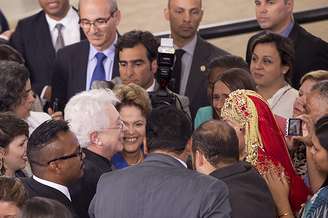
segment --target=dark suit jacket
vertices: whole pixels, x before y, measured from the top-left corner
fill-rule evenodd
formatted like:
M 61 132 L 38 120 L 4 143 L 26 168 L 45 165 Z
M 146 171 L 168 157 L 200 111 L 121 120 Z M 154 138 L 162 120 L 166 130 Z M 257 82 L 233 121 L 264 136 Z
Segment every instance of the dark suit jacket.
M 187 169 L 177 160 L 170 156 L 162 154 L 151 154 L 146 157 L 144 162 L 138 165 L 104 174 L 100 179 L 97 186 L 97 192 L 90 205 L 89 211 L 90 217 L 105 218 L 109 217 L 114 218 L 165 218 L 172 218 L 177 217 L 181 218 L 220 217 L 230 217 L 230 207 L 228 197 L 228 191 L 226 185 L 222 182 L 208 176 Z
M 30 72 L 30 77 L 33 89 L 36 93 L 40 95 L 44 86 L 46 85 L 50 85 L 52 76 L 53 69 L 53 65 L 55 58 L 56 54 L 53 45 L 51 35 L 44 11 L 41 11 L 36 14 L 21 20 L 18 23 L 15 31 L 12 36 L 10 40 L 10 44 L 20 52 L 23 56 L 26 62 L 26 65 Z M 81 39 L 85 39 L 84 32 L 80 30 L 81 35 Z
M 70 98 L 79 92 L 86 90 L 87 69 L 90 45 L 87 40 L 83 40 L 83 41 L 67 46 L 57 52 L 57 55 L 54 67 L 54 71 L 52 81 L 52 99 L 59 98 L 59 108 L 62 112 L 66 104 Z M 113 69 L 113 76 L 119 75 L 119 68 L 117 58 L 115 57 Z
M 300 80 L 302 76 L 311 71 L 322 69 L 323 70 L 328 70 L 328 43 L 306 31 L 306 30 L 299 25 L 295 23 L 293 28 L 288 37 L 291 39 L 294 44 L 295 52 L 295 58 L 294 69 L 291 78 L 291 84 L 294 88 L 298 89 L 300 85 Z M 250 44 L 261 32 L 249 38 L 247 47 L 246 60 L 250 65 L 251 57 Z
M 32 178 L 22 178 L 21 181 L 23 182 L 24 186 L 27 191 L 29 198 L 36 197 L 43 197 L 48 198 L 59 201 L 61 203 L 69 209 L 75 217 L 77 217 L 70 200 L 61 192 L 56 189 L 53 188 L 42 184 L 38 182 Z
M 5 16 L 1 10 L 0 11 L 0 34 L 5 31 L 9 30 L 9 25 L 7 20 Z
M 209 63 L 213 58 L 229 54 L 227 52 L 211 44 L 203 39 L 198 35 L 195 50 L 194 50 L 192 63 L 190 73 L 187 84 L 185 95 L 189 98 L 190 102 L 190 108 L 192 119 L 194 119 L 198 109 L 201 107 L 206 106 L 210 104 L 207 94 L 207 88 L 208 84 L 207 77 L 207 72 L 206 68 Z
M 239 162 L 229 166 L 216 170 L 209 175 L 216 177 L 226 183 L 229 189 L 229 196 L 231 204 L 232 210 L 232 218 L 276 218 L 277 214 L 275 209 L 275 205 L 270 192 L 264 180 L 256 170 L 249 164 L 245 162 Z
M 82 177 L 74 184 L 69 187 L 69 190 L 71 195 L 73 207 L 80 218 L 89 218 L 88 211 L 89 205 L 96 191 L 97 184 L 100 177 L 103 173 L 111 171 L 111 162 L 107 159 L 83 147 L 83 151 L 85 155 L 84 164 L 84 173 Z

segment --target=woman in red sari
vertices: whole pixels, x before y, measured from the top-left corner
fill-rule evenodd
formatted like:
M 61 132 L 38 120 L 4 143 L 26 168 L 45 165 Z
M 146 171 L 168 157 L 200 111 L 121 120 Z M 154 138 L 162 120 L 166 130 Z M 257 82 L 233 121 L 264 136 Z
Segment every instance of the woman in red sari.
M 232 92 L 226 100 L 221 113 L 222 118 L 238 125 L 244 134 L 245 154 L 245 159 L 258 169 L 258 171 L 262 174 L 269 169 L 274 169 L 279 171 L 278 173 L 284 173 L 289 179 L 291 188 L 289 195 L 290 202 L 292 206 L 293 211 L 298 211 L 303 203 L 307 200 L 308 190 L 303 181 L 299 176 L 297 176 L 289 155 L 284 137 L 278 126 L 274 117 L 267 103 L 260 95 L 253 91 L 247 90 L 239 90 Z

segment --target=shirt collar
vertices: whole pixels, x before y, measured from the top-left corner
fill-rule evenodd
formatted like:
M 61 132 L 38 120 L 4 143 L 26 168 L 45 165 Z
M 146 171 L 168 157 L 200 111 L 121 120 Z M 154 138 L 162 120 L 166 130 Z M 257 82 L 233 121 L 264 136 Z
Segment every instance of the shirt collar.
M 42 184 L 53 188 L 61 192 L 71 201 L 70 193 L 69 192 L 67 187 L 50 181 L 39 178 L 37 176 L 33 175 L 33 179 Z
M 115 53 L 115 49 L 117 41 L 118 36 L 117 35 L 116 33 L 116 37 L 114 41 L 110 46 L 110 47 L 102 51 L 101 52 L 107 56 L 105 57 L 108 57 L 112 59 L 113 61 L 114 59 Z M 95 58 L 95 55 L 99 52 L 90 42 L 89 62 L 90 61 L 94 58 Z
M 51 31 L 53 31 L 55 28 L 56 24 L 60 23 L 63 24 L 64 28 L 69 26 L 73 19 L 77 17 L 76 11 L 71 7 L 70 7 L 65 17 L 62 19 L 58 21 L 53 19 L 47 14 L 45 14 L 46 18 L 47 21 Z
M 187 164 L 183 161 L 176 157 L 172 155 L 171 157 L 172 157 L 178 161 L 186 168 L 187 168 Z
M 155 89 L 156 80 L 154 79 L 152 84 L 149 88 L 148 87 L 146 91 L 148 92 L 152 92 L 156 90 Z
M 287 38 L 292 30 L 292 29 L 294 25 L 294 21 L 291 21 L 288 25 L 280 34 L 282 36 Z
M 180 49 L 183 49 L 185 52 L 191 55 L 192 55 L 195 49 L 197 40 L 197 34 L 195 34 L 194 38 L 189 42 L 181 48 Z M 177 46 L 175 46 L 175 49 L 179 49 Z

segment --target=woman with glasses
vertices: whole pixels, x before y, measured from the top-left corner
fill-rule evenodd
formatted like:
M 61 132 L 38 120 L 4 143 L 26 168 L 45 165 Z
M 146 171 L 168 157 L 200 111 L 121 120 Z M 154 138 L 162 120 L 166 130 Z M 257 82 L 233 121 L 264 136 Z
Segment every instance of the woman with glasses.
M 116 169 L 124 168 L 131 165 L 135 165 L 141 163 L 144 158 L 144 142 L 146 134 L 146 119 L 151 110 L 151 103 L 148 94 L 144 89 L 139 86 L 132 83 L 128 85 L 122 85 L 115 89 L 116 95 L 120 101 L 116 107 L 120 114 L 122 120 L 125 126 L 123 133 L 123 148 L 122 152 L 119 152 L 113 156 L 112 161 L 113 164 Z
M 4 175 L 9 177 L 13 177 L 17 176 L 20 177 L 24 177 L 25 173 L 22 171 L 25 167 L 27 162 L 26 149 L 27 141 L 29 133 L 28 127 L 27 123 L 22 120 L 18 118 L 12 113 L 7 112 L 5 113 L 0 113 L 0 175 Z

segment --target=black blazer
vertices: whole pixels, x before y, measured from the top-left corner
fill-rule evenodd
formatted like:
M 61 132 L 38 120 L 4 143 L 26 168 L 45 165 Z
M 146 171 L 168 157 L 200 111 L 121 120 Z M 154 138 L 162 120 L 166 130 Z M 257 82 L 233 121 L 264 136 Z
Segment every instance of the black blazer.
M 21 20 L 18 23 L 15 31 L 12 36 L 10 40 L 10 44 L 20 52 L 23 56 L 26 62 L 26 65 L 30 72 L 30 77 L 33 89 L 36 93 L 40 95 L 44 86 L 46 85 L 50 85 L 52 76 L 53 69 L 53 65 L 55 58 L 56 54 L 53 45 L 51 35 L 44 11 L 41 11 L 36 14 Z M 85 36 L 82 30 L 80 28 L 81 39 L 85 39 Z
M 219 179 L 226 183 L 229 189 L 229 196 L 232 209 L 232 218 L 276 218 L 277 216 L 273 199 L 264 179 L 260 175 L 250 164 L 242 161 L 234 164 L 217 170 L 211 173 L 210 175 Z
M 218 57 L 230 54 L 225 51 L 211 44 L 203 39 L 198 35 L 195 49 L 193 54 L 193 58 L 190 72 L 187 84 L 185 95 L 189 98 L 190 102 L 190 108 L 192 119 L 194 119 L 198 109 L 201 107 L 206 106 L 210 104 L 207 94 L 207 85 L 208 87 L 207 75 L 208 73 L 206 69 L 208 64 L 213 58 Z
M 36 197 L 43 197 L 48 198 L 59 201 L 61 203 L 70 210 L 75 217 L 77 217 L 72 205 L 71 201 L 61 192 L 56 189 L 53 188 L 45 185 L 38 182 L 32 178 L 22 178 L 21 180 L 24 186 L 27 191 L 29 198 Z
M 86 86 L 86 82 L 88 61 L 90 44 L 87 40 L 83 40 L 83 41 L 67 46 L 57 52 L 57 55 L 54 66 L 54 71 L 52 81 L 52 99 L 58 98 L 59 102 L 59 109 L 62 111 L 70 98 L 79 92 L 84 91 Z M 113 78 L 115 75 L 119 75 L 119 70 L 118 59 L 116 56 L 114 60 L 113 73 Z
M 322 69 L 323 70 L 328 70 L 328 43 L 306 31 L 306 30 L 296 23 L 295 23 L 292 30 L 288 37 L 294 43 L 295 53 L 295 58 L 294 69 L 291 78 L 291 84 L 294 88 L 298 89 L 300 85 L 300 80 L 302 76 L 311 71 Z M 250 44 L 261 32 L 249 38 L 247 47 L 246 56 L 246 60 L 250 65 L 251 57 Z

